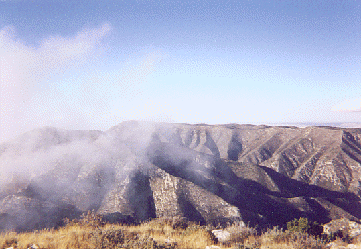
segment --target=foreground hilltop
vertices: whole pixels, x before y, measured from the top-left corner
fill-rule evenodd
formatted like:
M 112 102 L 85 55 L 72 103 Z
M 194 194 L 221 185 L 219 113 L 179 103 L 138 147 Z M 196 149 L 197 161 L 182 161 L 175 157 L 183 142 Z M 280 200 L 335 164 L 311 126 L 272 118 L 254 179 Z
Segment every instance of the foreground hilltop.
M 284 224 L 293 218 L 304 217 L 323 223 L 343 217 L 357 221 L 361 218 L 361 165 L 361 129 L 325 127 L 313 127 L 299 128 L 290 126 L 278 127 L 231 124 L 225 125 L 151 123 L 147 122 L 128 121 L 113 127 L 107 131 L 69 131 L 46 127 L 29 132 L 13 140 L 0 145 L 0 175 L 2 183 L 0 194 L 0 229 L 30 230 L 61 225 L 64 217 L 73 218 L 88 210 L 94 210 L 110 221 L 138 222 L 158 217 L 182 217 L 204 224 L 213 224 L 240 221 L 261 227 Z

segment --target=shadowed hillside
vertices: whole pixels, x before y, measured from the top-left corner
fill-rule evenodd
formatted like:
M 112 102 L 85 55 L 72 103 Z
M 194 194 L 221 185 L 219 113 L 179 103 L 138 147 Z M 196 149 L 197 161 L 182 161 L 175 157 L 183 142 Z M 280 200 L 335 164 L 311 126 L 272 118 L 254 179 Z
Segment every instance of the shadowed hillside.
M 284 224 L 294 218 L 307 217 L 320 223 L 344 217 L 357 221 L 361 218 L 360 186 L 361 172 L 361 129 L 347 129 L 328 127 L 308 127 L 304 128 L 260 126 L 231 124 L 227 125 L 197 125 L 157 123 L 129 121 L 120 124 L 106 131 L 66 131 L 48 127 L 35 130 L 0 145 L 1 186 L 0 197 L 0 219 L 1 229 L 29 230 L 62 225 L 63 217 L 76 218 L 84 211 L 93 210 L 113 221 L 139 222 L 154 218 L 181 217 L 204 224 L 224 224 L 228 222 L 241 221 L 262 227 Z

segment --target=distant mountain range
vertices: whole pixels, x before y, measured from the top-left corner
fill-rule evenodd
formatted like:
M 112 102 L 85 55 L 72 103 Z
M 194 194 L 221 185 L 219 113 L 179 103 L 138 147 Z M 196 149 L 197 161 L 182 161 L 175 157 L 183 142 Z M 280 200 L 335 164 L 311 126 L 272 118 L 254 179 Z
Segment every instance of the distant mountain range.
M 0 191 L 0 229 L 29 230 L 61 225 L 64 217 L 73 218 L 88 210 L 94 210 L 110 221 L 138 222 L 158 217 L 182 217 L 204 224 L 222 224 L 239 220 L 261 227 L 283 225 L 294 218 L 305 217 L 323 223 L 343 217 L 356 221 L 361 219 L 361 129 L 330 126 L 312 126 L 301 128 L 294 126 L 243 125 L 237 124 L 213 125 L 201 124 L 195 125 L 126 121 L 106 131 L 70 131 L 47 127 L 34 130 L 24 134 L 16 139 L 0 144 L 0 175 L 2 184 Z
M 359 122 L 332 122 L 328 123 L 312 122 L 301 122 L 299 123 L 276 123 L 270 124 L 268 125 L 275 126 L 294 126 L 299 127 L 318 126 L 328 126 L 332 127 L 349 128 L 361 128 L 361 123 Z

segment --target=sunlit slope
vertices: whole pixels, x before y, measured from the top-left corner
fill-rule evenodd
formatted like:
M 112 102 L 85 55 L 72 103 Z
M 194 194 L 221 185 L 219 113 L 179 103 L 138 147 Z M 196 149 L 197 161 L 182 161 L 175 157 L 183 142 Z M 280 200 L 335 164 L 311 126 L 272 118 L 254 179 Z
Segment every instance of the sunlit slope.
M 296 217 L 304 216 L 323 223 L 343 216 L 357 221 L 361 216 L 360 193 L 360 175 L 361 145 L 359 141 L 361 130 L 326 127 L 310 127 L 304 128 L 243 125 L 204 125 L 174 124 L 128 121 L 113 127 L 107 131 L 66 131 L 48 127 L 35 130 L 0 145 L 0 162 L 2 183 L 0 197 L 0 218 L 2 229 L 30 230 L 36 228 L 61 225 L 64 217 L 75 217 L 87 210 L 94 210 L 113 221 L 139 222 L 157 217 L 183 217 L 202 223 L 222 223 L 240 220 L 259 226 L 280 225 Z

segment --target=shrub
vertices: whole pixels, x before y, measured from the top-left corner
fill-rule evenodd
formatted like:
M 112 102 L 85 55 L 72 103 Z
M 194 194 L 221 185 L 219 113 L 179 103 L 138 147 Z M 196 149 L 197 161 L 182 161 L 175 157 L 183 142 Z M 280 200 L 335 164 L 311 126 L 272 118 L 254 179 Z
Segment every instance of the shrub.
M 294 232 L 307 233 L 316 237 L 320 237 L 323 232 L 323 227 L 316 222 L 311 222 L 306 218 L 302 217 L 298 219 L 295 218 L 294 220 L 287 223 L 287 230 L 290 232 Z
M 79 220 L 78 219 L 70 220 L 67 218 L 64 219 L 64 223 L 67 225 L 73 226 L 74 225 L 82 226 L 97 227 L 104 226 L 105 224 L 105 223 L 102 216 L 98 214 L 96 214 L 94 210 L 93 210 L 82 214 Z
M 225 240 L 223 243 L 223 244 L 227 244 L 244 243 L 248 238 L 253 236 L 253 237 L 257 235 L 257 231 L 256 228 L 251 227 L 247 225 L 246 227 L 244 224 L 245 223 L 241 223 L 235 222 L 230 226 L 225 229 L 225 231 L 229 232 L 230 235 L 226 242 Z
M 122 231 L 121 230 L 113 229 L 114 228 L 106 230 L 97 229 L 92 232 L 91 233 L 91 241 L 92 239 L 97 248 L 101 249 L 110 248 L 116 248 L 116 246 L 121 245 L 123 244 L 124 240 L 124 235 Z
M 182 218 L 173 218 L 172 223 L 172 228 L 175 229 L 183 229 L 183 230 L 187 228 L 189 224 L 190 223 L 186 220 L 188 219 Z
M 282 228 L 280 228 L 277 226 L 276 226 L 271 229 L 272 228 L 268 228 L 267 231 L 262 234 L 262 239 L 263 243 L 267 243 L 269 242 L 274 243 L 278 243 L 283 242 L 287 239 L 285 239 L 286 235 Z
M 5 241 L 2 246 L 1 248 L 7 248 L 12 247 L 16 248 L 17 246 L 17 239 L 13 238 L 9 239 L 5 240 Z

